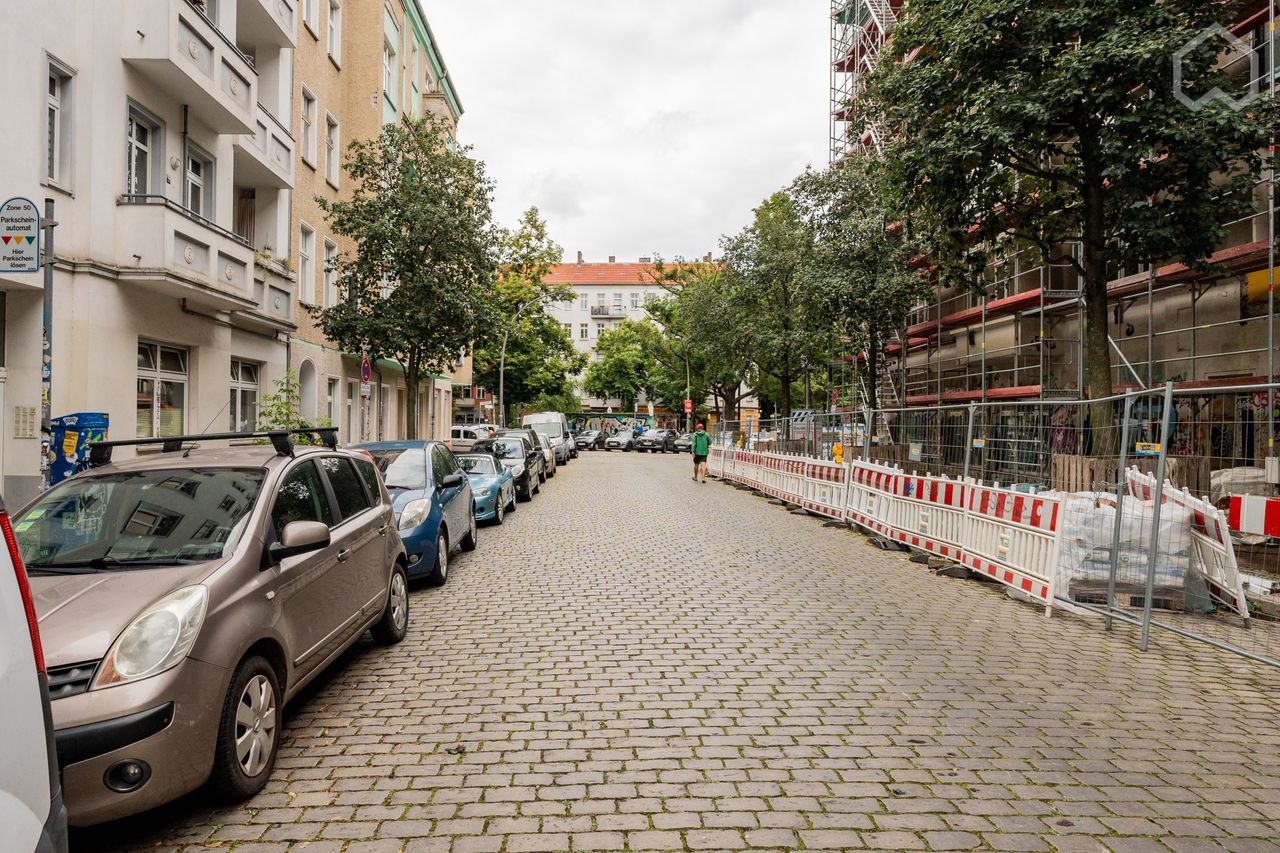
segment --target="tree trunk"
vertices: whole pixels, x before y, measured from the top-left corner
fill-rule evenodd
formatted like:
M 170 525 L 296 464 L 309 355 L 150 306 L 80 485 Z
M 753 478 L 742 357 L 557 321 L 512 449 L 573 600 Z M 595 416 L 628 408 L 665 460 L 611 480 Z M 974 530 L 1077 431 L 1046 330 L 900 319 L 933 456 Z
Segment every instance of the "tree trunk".
M 792 391 L 791 387 L 792 377 L 789 369 L 785 369 L 780 377 L 782 387 L 781 394 L 779 417 L 783 418 L 783 439 L 790 438 L 790 421 L 792 406 Z
M 1083 266 L 1084 270 L 1086 396 L 1091 399 L 1109 397 L 1113 394 L 1111 353 L 1108 334 L 1107 272 L 1104 254 L 1105 246 L 1103 179 L 1095 161 L 1086 155 L 1083 159 L 1085 177 L 1084 190 Z M 1092 438 L 1092 456 L 1111 457 L 1117 450 L 1113 402 L 1091 402 L 1089 409 Z
M 406 368 L 406 433 L 405 438 L 413 440 L 418 438 L 417 430 L 418 422 L 418 395 L 420 370 L 417 355 L 410 355 Z

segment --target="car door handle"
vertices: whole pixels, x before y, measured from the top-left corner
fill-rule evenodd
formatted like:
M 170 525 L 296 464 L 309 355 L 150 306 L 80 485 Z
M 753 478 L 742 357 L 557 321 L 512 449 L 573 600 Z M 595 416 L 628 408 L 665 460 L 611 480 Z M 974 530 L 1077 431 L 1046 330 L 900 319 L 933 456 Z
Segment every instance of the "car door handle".
M 344 548 L 338 552 L 337 559 L 339 562 L 343 562 L 347 561 L 350 555 L 350 549 Z
M 385 536 L 387 532 L 389 524 L 383 523 L 378 529 L 378 534 Z

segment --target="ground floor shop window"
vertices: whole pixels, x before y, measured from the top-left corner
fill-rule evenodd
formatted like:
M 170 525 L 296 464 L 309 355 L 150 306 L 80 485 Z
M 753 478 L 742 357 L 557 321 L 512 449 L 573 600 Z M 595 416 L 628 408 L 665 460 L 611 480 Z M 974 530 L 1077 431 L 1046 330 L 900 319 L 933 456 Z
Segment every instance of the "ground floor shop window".
M 137 354 L 137 382 L 136 433 L 138 437 L 145 438 L 184 434 L 188 373 L 188 353 L 185 349 L 144 342 L 139 342 Z
M 248 432 L 256 429 L 259 391 L 259 365 L 254 363 L 231 359 L 229 412 L 230 416 L 230 430 L 234 432 Z

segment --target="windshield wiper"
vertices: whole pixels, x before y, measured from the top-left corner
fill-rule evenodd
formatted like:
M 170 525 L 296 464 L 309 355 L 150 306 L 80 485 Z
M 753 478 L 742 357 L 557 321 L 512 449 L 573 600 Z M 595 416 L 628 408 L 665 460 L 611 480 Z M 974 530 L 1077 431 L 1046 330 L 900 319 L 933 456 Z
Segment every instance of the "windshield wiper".
M 27 563 L 28 568 L 67 574 L 79 574 L 108 571 L 114 568 L 152 566 L 156 567 L 163 566 L 189 565 L 216 558 L 160 557 L 118 558 L 107 556 L 101 556 L 90 559 L 66 562 L 44 563 Z

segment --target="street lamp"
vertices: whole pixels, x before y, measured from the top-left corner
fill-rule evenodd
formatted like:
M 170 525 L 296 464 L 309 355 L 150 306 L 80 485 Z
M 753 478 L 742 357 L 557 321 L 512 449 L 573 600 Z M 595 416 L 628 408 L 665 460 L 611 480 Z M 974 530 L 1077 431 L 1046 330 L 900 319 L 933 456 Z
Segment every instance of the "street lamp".
M 517 310 L 504 333 L 500 354 L 499 385 L 498 393 L 499 421 L 500 428 L 506 428 L 507 412 L 505 406 L 504 389 L 505 367 L 505 355 L 510 331 L 515 325 L 524 311 L 533 305 L 547 298 L 550 294 L 544 293 L 520 306 Z

